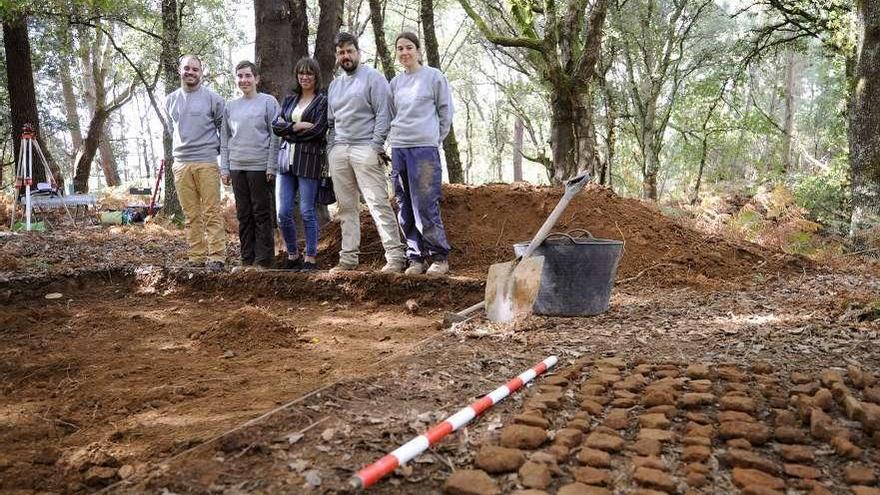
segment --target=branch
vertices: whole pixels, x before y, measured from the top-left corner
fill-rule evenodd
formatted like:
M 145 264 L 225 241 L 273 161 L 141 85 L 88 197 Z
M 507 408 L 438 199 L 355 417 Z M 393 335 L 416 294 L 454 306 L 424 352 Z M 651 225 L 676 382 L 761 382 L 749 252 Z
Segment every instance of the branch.
M 494 44 L 509 47 L 515 47 L 526 48 L 538 52 L 542 52 L 544 45 L 539 40 L 523 37 L 517 37 L 501 36 L 493 32 L 479 14 L 473 8 L 470 4 L 469 0 L 458 0 L 461 5 L 480 31 L 488 40 Z

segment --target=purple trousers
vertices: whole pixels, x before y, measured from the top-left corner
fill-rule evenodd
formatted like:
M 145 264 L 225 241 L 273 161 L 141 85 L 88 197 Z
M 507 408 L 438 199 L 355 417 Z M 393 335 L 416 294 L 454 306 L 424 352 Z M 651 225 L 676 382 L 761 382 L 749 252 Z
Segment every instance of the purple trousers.
M 399 223 L 407 243 L 407 256 L 410 260 L 422 262 L 429 258 L 436 260 L 446 260 L 450 249 L 441 217 L 439 204 L 441 196 L 442 168 L 437 147 L 416 147 L 412 148 L 392 148 L 392 171 L 391 175 L 399 208 L 398 217 Z

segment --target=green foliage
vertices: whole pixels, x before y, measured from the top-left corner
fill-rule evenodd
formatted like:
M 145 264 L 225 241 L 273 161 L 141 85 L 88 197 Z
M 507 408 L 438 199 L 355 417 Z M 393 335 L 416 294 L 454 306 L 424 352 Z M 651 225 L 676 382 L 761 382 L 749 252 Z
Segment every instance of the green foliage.
M 831 228 L 835 233 L 844 234 L 848 231 L 848 224 L 850 207 L 850 187 L 848 162 L 844 157 L 833 161 L 829 167 L 814 174 L 802 176 L 796 179 L 794 187 L 794 193 L 797 204 L 806 209 L 811 218 Z

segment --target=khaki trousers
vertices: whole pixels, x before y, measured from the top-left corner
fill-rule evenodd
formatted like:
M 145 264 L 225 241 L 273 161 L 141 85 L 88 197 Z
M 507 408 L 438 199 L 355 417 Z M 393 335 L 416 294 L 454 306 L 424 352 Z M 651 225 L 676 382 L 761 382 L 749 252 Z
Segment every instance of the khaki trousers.
M 389 201 L 388 183 L 383 166 L 379 162 L 377 153 L 370 145 L 334 145 L 328 156 L 330 174 L 333 181 L 342 233 L 342 240 L 339 263 L 357 266 L 361 235 L 360 231 L 359 200 L 362 195 L 376 226 L 385 251 L 386 262 L 406 263 L 405 248 L 400 239 L 400 233 L 396 218 Z
M 173 169 L 176 190 L 185 218 L 185 231 L 188 247 L 188 256 L 190 261 L 198 262 L 209 261 L 226 262 L 226 235 L 220 202 L 220 175 L 218 165 L 214 162 L 187 162 L 185 163 L 175 163 Z

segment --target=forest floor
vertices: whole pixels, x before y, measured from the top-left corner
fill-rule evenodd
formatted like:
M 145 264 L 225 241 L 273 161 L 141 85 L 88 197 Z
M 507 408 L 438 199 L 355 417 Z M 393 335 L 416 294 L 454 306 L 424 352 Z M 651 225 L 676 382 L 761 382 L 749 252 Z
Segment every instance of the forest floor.
M 551 354 L 559 356 L 559 364 L 527 390 L 514 395 L 368 491 L 378 493 L 511 493 L 528 486 L 550 493 L 696 493 L 826 493 L 878 493 L 880 395 L 871 378 L 880 375 L 880 269 L 869 261 L 824 264 L 690 229 L 640 202 L 592 186 L 569 206 L 557 230 L 587 228 L 596 236 L 626 241 L 609 312 L 594 317 L 568 318 L 535 316 L 508 326 L 491 324 L 481 317 L 443 329 L 443 316 L 481 300 L 487 265 L 511 258 L 511 243 L 528 240 L 558 200 L 559 190 L 517 185 L 447 188 L 443 208 L 451 243 L 453 276 L 442 280 L 371 272 L 383 262 L 376 233 L 364 212 L 363 270 L 345 274 L 265 272 L 215 274 L 174 268 L 184 249 L 181 232 L 158 225 L 64 229 L 27 236 L 0 232 L 0 493 L 346 493 L 353 473 Z M 338 226 L 330 224 L 322 234 L 320 263 L 331 266 L 338 248 Z

